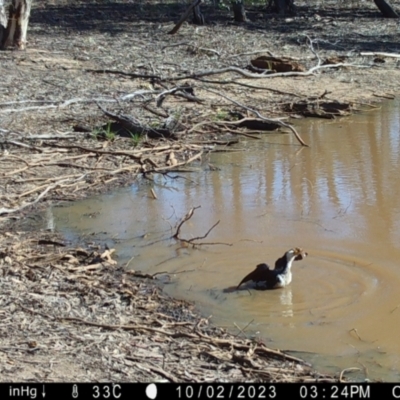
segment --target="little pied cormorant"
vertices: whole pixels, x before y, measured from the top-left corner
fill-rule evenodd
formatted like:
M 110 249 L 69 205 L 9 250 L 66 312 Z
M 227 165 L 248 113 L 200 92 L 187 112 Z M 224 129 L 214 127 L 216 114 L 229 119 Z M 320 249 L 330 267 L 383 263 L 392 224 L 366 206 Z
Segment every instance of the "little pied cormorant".
M 249 286 L 255 289 L 262 290 L 272 289 L 285 287 L 291 283 L 292 279 L 291 267 L 293 262 L 304 259 L 308 254 L 299 248 L 295 248 L 289 250 L 280 258 L 275 262 L 275 269 L 271 270 L 267 264 L 263 263 L 258 265 L 254 271 L 245 276 L 237 287 L 238 290 L 242 284 L 249 282 Z

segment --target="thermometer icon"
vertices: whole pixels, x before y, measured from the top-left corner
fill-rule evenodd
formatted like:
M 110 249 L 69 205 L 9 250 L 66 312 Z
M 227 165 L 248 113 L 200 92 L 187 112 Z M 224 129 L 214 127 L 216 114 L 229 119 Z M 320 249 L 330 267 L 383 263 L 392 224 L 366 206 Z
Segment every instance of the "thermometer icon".
M 72 394 L 72 396 L 75 400 L 78 396 L 78 388 L 76 384 L 73 385 Z

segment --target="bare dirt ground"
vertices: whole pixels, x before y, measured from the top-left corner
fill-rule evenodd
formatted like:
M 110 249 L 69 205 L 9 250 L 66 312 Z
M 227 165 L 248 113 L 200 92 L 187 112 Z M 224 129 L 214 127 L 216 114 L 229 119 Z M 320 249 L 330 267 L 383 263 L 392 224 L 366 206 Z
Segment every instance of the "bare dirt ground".
M 112 259 L 112 252 L 87 243 L 79 249 L 72 248 L 55 234 L 48 232 L 25 232 L 17 230 L 18 222 L 51 202 L 70 201 L 123 184 L 128 184 L 139 176 L 193 168 L 212 151 L 226 151 L 243 136 L 258 138 L 272 129 L 293 135 L 293 146 L 301 146 L 301 140 L 288 118 L 306 116 L 331 118 L 377 105 L 380 100 L 393 97 L 400 92 L 400 26 L 398 20 L 383 19 L 373 5 L 365 2 L 297 1 L 297 14 L 283 19 L 265 14 L 263 5 L 248 7 L 246 24 L 234 25 L 229 11 L 221 5 L 206 4 L 202 9 L 208 24 L 199 27 L 186 22 L 174 36 L 167 34 L 188 5 L 181 3 L 146 1 L 36 1 L 32 11 L 27 50 L 22 52 L 8 50 L 0 53 L 0 224 L 0 380 L 7 381 L 307 381 L 340 379 L 319 374 L 300 360 L 265 347 L 263 343 L 242 339 L 209 325 L 189 304 L 166 297 L 150 278 L 128 273 Z M 391 1 L 394 7 L 400 10 L 400 1 Z

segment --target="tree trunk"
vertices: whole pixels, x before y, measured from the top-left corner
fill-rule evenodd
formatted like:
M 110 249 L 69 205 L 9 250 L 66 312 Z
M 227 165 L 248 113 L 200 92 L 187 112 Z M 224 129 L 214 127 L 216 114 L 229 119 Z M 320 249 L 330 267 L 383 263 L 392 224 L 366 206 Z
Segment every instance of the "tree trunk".
M 201 1 L 202 0 L 194 0 L 193 2 L 185 12 L 180 19 L 176 24 L 173 29 L 168 32 L 168 34 L 174 34 L 179 30 L 182 25 L 186 20 L 190 14 L 191 10 L 200 5 Z
M 200 6 L 198 5 L 193 8 L 193 22 L 198 25 L 203 25 L 205 24 L 205 20 L 203 15 L 202 14 L 200 10 Z
M 1 29 L 0 36 L 0 48 L 3 49 L 9 46 L 13 45 L 20 49 L 25 49 L 27 32 L 31 8 L 32 0 L 12 0 L 9 10 L 7 24 L 6 28 Z M 0 25 L 2 25 L 2 9 L 4 13 L 4 0 L 0 0 Z
M 0 46 L 2 42 L 4 37 L 7 25 L 7 18 L 5 10 L 4 1 L 5 0 L 0 0 Z
M 243 5 L 243 0 L 232 0 L 231 2 L 232 8 L 234 15 L 234 20 L 237 22 L 242 23 L 247 21 L 244 4 Z
M 399 18 L 399 16 L 388 2 L 384 0 L 374 0 L 374 2 L 381 12 L 385 18 Z

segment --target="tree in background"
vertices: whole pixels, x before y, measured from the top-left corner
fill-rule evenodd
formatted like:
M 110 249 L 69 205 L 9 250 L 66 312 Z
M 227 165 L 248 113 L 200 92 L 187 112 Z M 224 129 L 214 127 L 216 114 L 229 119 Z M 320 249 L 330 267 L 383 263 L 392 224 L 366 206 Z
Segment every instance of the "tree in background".
M 31 8 L 32 0 L 12 0 L 12 1 L 8 8 L 8 13 L 6 12 L 6 8 L 4 2 L 6 0 L 0 0 L 0 49 L 3 49 L 9 46 L 15 46 L 19 49 L 24 49 L 26 45 L 26 39 L 29 20 Z
M 234 16 L 234 20 L 237 22 L 246 22 L 247 20 L 245 11 L 244 0 L 231 0 L 232 12 L 233 10 Z
M 8 8 L 8 14 L 6 11 L 5 0 L 0 0 L 0 50 L 10 46 L 14 46 L 19 49 L 24 49 L 26 45 L 26 40 L 32 0 L 12 0 Z M 281 15 L 285 15 L 294 12 L 294 0 L 268 0 L 268 8 Z M 242 22 L 246 22 L 246 16 L 244 4 L 244 0 L 231 0 L 232 7 L 235 21 Z M 375 4 L 381 12 L 384 17 L 389 18 L 398 18 L 399 16 L 387 0 L 374 0 Z M 204 24 L 204 18 L 200 10 L 200 6 L 201 0 L 195 0 L 190 7 L 194 15 L 194 22 L 198 24 Z M 187 17 L 186 15 L 170 33 L 175 33 Z

